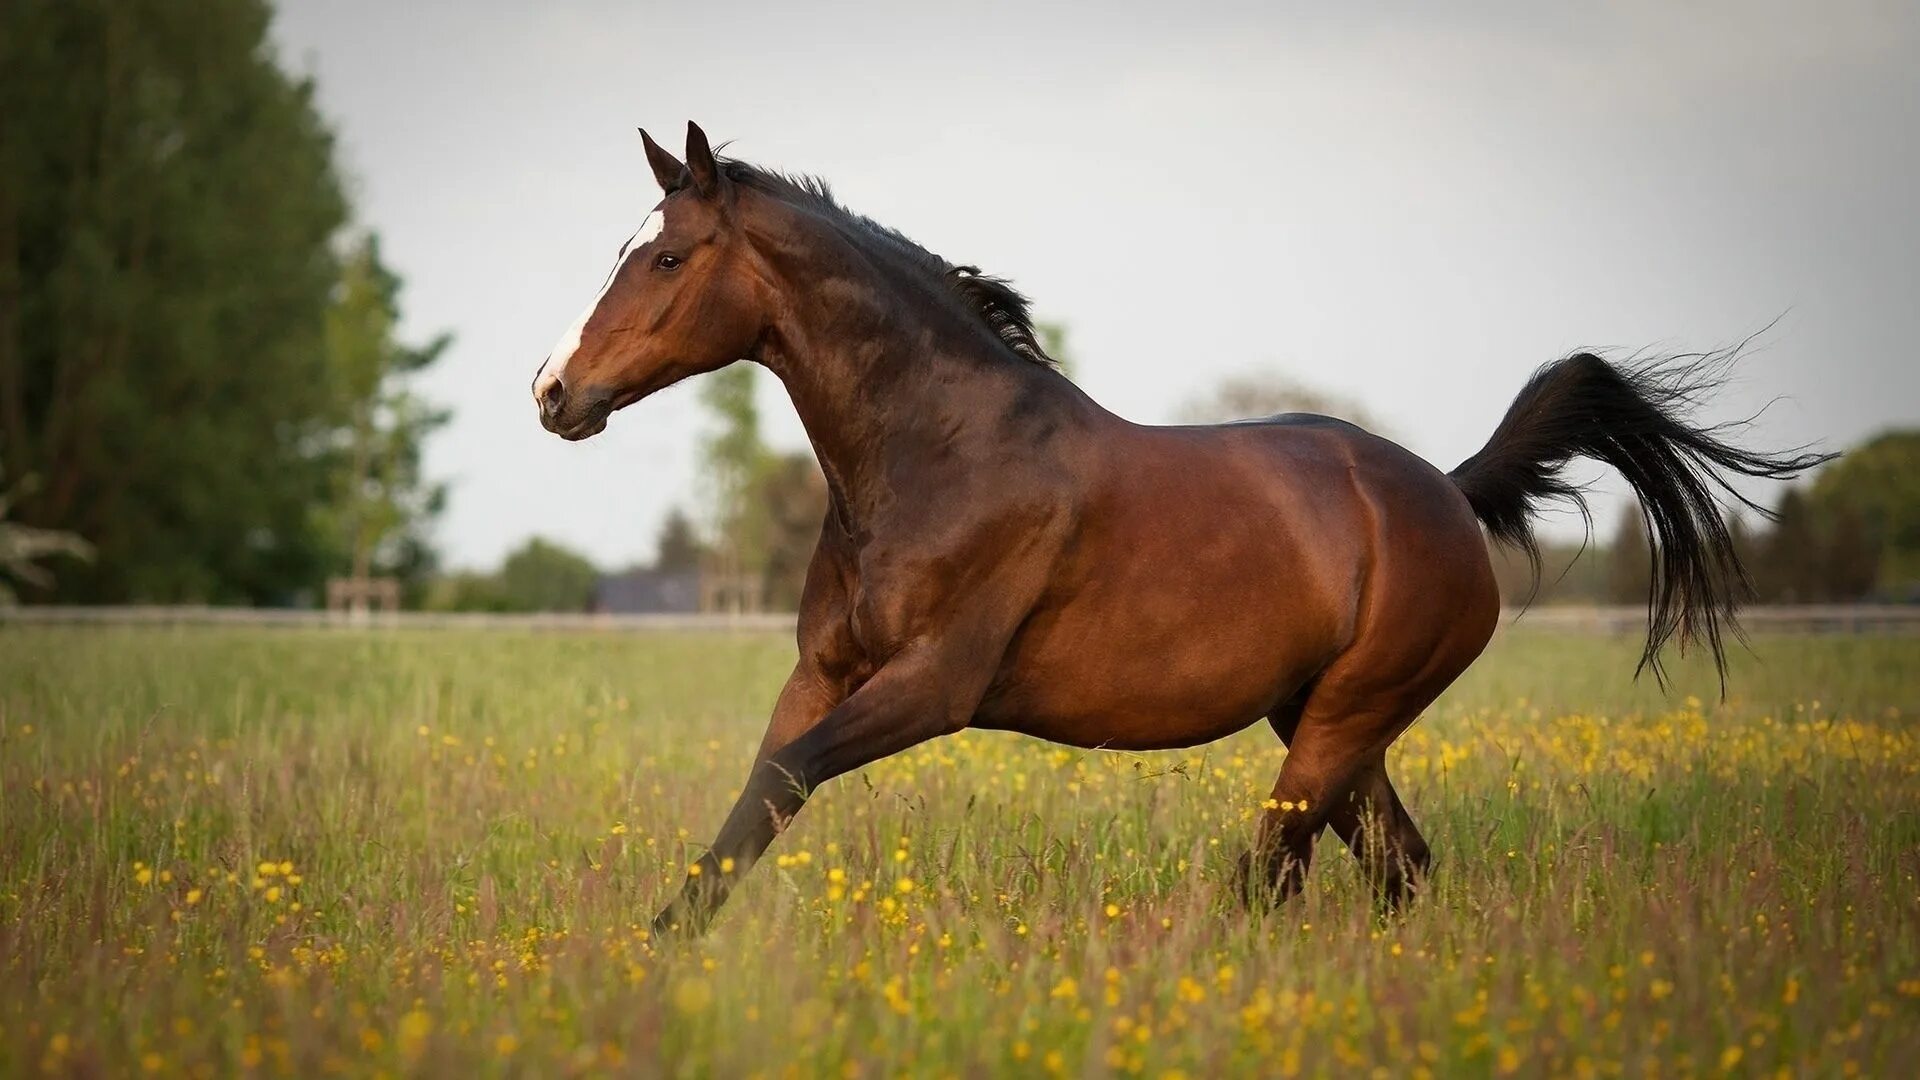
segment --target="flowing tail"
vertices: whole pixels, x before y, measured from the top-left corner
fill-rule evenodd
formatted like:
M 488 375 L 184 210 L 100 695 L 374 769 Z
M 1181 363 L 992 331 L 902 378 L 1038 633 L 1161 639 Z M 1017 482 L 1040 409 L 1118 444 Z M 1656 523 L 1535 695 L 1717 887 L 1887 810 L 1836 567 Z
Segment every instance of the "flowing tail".
M 1794 450 L 1777 456 L 1746 451 L 1722 440 L 1728 426 L 1696 427 L 1686 422 L 1686 414 L 1725 380 L 1737 350 L 1623 365 L 1612 364 L 1591 353 L 1579 353 L 1543 366 L 1526 382 L 1486 445 L 1449 473 L 1493 539 L 1525 553 L 1538 576 L 1539 553 L 1531 519 L 1545 500 L 1569 501 L 1587 516 L 1583 486 L 1563 478 L 1561 472 L 1574 456 L 1598 460 L 1621 472 L 1637 497 L 1649 538 L 1653 573 L 1646 644 L 1635 674 L 1650 667 L 1664 686 L 1660 651 L 1677 634 L 1682 647 L 1706 641 L 1725 689 L 1724 627 L 1739 635 L 1734 609 L 1752 590 L 1721 511 L 1724 498 L 1770 518 L 1772 514 L 1731 487 L 1727 473 L 1786 480 L 1837 455 Z

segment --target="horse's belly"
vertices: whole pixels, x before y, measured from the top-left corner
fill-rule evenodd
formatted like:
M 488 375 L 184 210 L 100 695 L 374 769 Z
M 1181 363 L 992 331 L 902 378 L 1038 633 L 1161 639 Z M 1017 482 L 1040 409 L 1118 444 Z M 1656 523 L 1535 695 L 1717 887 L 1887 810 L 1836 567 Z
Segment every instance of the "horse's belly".
M 1214 741 L 1247 727 L 1263 715 L 1259 708 L 1245 708 L 1231 712 L 1216 707 L 1178 708 L 1165 711 L 1118 705 L 1096 713 L 1084 711 L 1082 703 L 1062 703 L 1059 708 L 1039 703 L 1029 703 L 1017 708 L 984 707 L 975 720 L 974 727 L 1012 731 L 1062 744 L 1093 749 L 1144 750 L 1183 748 Z
M 1330 655 L 1321 634 L 1290 632 L 1284 615 L 1271 606 L 1243 611 L 1211 611 L 1199 617 L 1155 618 L 1148 602 L 1123 617 L 1068 617 L 1033 627 L 1017 641 L 975 720 L 975 726 L 1015 731 L 1070 745 L 1135 750 L 1192 746 L 1224 737 L 1266 716 L 1320 670 Z

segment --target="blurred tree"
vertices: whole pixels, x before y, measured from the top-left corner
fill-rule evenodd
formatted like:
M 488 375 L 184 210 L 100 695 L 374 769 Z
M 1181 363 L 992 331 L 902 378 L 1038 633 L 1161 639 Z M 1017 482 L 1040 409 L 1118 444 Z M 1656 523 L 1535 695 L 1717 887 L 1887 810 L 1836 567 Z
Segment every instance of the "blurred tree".
M 547 612 L 573 612 L 587 610 L 600 574 L 589 559 L 571 550 L 536 536 L 506 557 L 497 576 L 499 595 L 509 610 Z
M 400 280 L 381 262 L 377 237 L 370 234 L 351 247 L 343 259 L 340 280 L 326 318 L 325 339 L 342 414 L 334 438 L 334 497 L 324 508 L 325 525 L 350 574 L 358 579 L 374 574 L 399 577 L 411 588 L 431 571 L 434 559 L 425 530 L 445 504 L 445 485 L 425 481 L 420 468 L 424 437 L 448 422 L 449 412 L 428 406 L 410 389 L 410 377 L 438 359 L 452 341 L 445 333 L 416 348 L 395 341 Z
M 755 394 L 756 370 L 751 364 L 737 364 L 706 376 L 700 395 L 718 424 L 703 442 L 704 467 L 712 488 L 712 560 L 707 569 L 729 580 L 729 596 L 756 590 L 759 596 L 744 606 L 795 610 L 808 563 L 825 514 L 827 497 L 825 481 L 810 451 L 776 453 L 762 439 Z
M 1591 544 L 1546 541 L 1541 544 L 1539 573 L 1537 577 L 1531 564 L 1523 554 L 1501 545 L 1489 544 L 1489 554 L 1502 604 L 1511 607 L 1560 604 L 1597 604 L 1607 601 L 1609 560 Z
M 1814 510 L 1801 489 L 1795 485 L 1784 492 L 1774 511 L 1776 519 L 1759 544 L 1758 558 L 1752 568 L 1756 599 L 1770 603 L 1810 603 L 1822 598 L 1820 561 L 1822 545 Z
M 1872 596 L 1880 577 L 1881 547 L 1870 532 L 1864 512 L 1854 505 L 1842 501 L 1829 509 L 1819 574 L 1820 591 L 1824 600 L 1839 602 L 1858 601 Z
M 1641 605 L 1646 603 L 1653 587 L 1652 552 L 1640 505 L 1633 503 L 1623 509 L 1621 519 L 1607 552 L 1606 600 L 1615 604 Z
M 1877 590 L 1888 595 L 1920 596 L 1920 429 L 1884 432 L 1822 469 L 1812 485 L 1812 499 L 1823 513 L 1837 515 L 1846 510 L 1855 520 L 1836 519 L 1836 528 L 1843 526 L 1854 534 L 1846 538 L 1846 550 L 1836 555 L 1847 560 L 1873 558 Z
M 1202 424 L 1268 417 L 1285 413 L 1312 413 L 1341 418 L 1377 434 L 1385 429 L 1357 401 L 1314 389 L 1281 372 L 1266 370 L 1231 375 L 1222 380 L 1210 391 L 1190 399 L 1176 411 L 1176 420 L 1183 423 Z
M 712 413 L 718 426 L 703 439 L 703 466 L 708 480 L 711 502 L 709 509 L 713 540 L 714 572 L 738 582 L 759 577 L 764 569 L 771 525 L 764 501 L 756 497 L 771 455 L 762 438 L 755 394 L 755 366 L 740 362 L 705 376 L 700 385 L 700 400 Z
M 683 572 L 697 571 L 705 551 L 687 515 L 677 506 L 670 510 L 661 527 L 657 541 L 654 568 L 664 571 Z
M 1727 523 L 1734 551 L 1742 563 L 1750 568 L 1756 564 L 1760 550 L 1759 545 L 1765 528 L 1756 528 L 1751 522 L 1749 516 L 1737 507 L 1728 514 Z
M 507 613 L 521 610 L 504 591 L 498 574 L 470 571 L 462 571 L 434 577 L 425 584 L 420 606 L 429 611 L 466 611 Z
M 759 482 L 758 501 L 765 507 L 770 527 L 764 575 L 767 607 L 774 610 L 797 611 L 811 555 L 819 538 L 829 499 L 824 475 L 810 452 L 802 451 L 773 456 Z
M 0 329 L 0 452 L 13 467 L 42 479 L 16 508 L 22 524 L 84 535 L 98 548 L 97 561 L 60 575 L 53 597 L 70 600 L 283 601 L 317 583 L 332 557 L 328 535 L 311 519 L 329 489 L 328 431 L 337 415 L 322 322 L 338 273 L 329 240 L 347 216 L 328 133 L 313 104 L 312 86 L 279 70 L 268 40 L 269 8 L 262 0 L 12 0 L 0 6 Z

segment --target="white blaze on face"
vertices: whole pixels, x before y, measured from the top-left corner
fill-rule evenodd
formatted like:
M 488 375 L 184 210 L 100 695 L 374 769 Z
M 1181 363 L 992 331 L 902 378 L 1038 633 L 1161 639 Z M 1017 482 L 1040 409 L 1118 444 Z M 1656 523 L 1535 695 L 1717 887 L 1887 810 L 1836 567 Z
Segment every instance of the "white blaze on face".
M 661 234 L 664 227 L 664 210 L 657 206 L 643 221 L 640 227 L 623 248 L 620 256 L 597 294 L 563 335 L 537 373 L 533 389 L 536 401 L 541 400 L 544 391 L 554 382 L 564 383 L 564 373 L 568 362 L 579 348 L 585 327 L 603 300 L 625 264 L 643 247 Z

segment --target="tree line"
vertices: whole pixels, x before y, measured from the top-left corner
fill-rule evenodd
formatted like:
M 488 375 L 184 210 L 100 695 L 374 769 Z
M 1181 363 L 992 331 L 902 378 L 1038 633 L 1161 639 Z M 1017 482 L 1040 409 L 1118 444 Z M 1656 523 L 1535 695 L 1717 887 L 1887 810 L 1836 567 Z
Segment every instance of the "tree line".
M 11 479 L 5 502 L 9 532 L 68 541 L 37 549 L 49 559 L 9 583 L 27 601 L 311 603 L 328 575 L 380 573 L 423 582 L 433 563 L 424 532 L 445 498 L 420 472 L 421 441 L 448 417 L 411 390 L 412 376 L 442 355 L 447 338 L 411 345 L 397 340 L 400 282 L 381 260 L 377 238 L 354 227 L 330 132 L 315 106 L 313 84 L 281 70 L 267 34 L 271 13 L 264 0 L 13 0 L 0 9 L 0 466 Z

